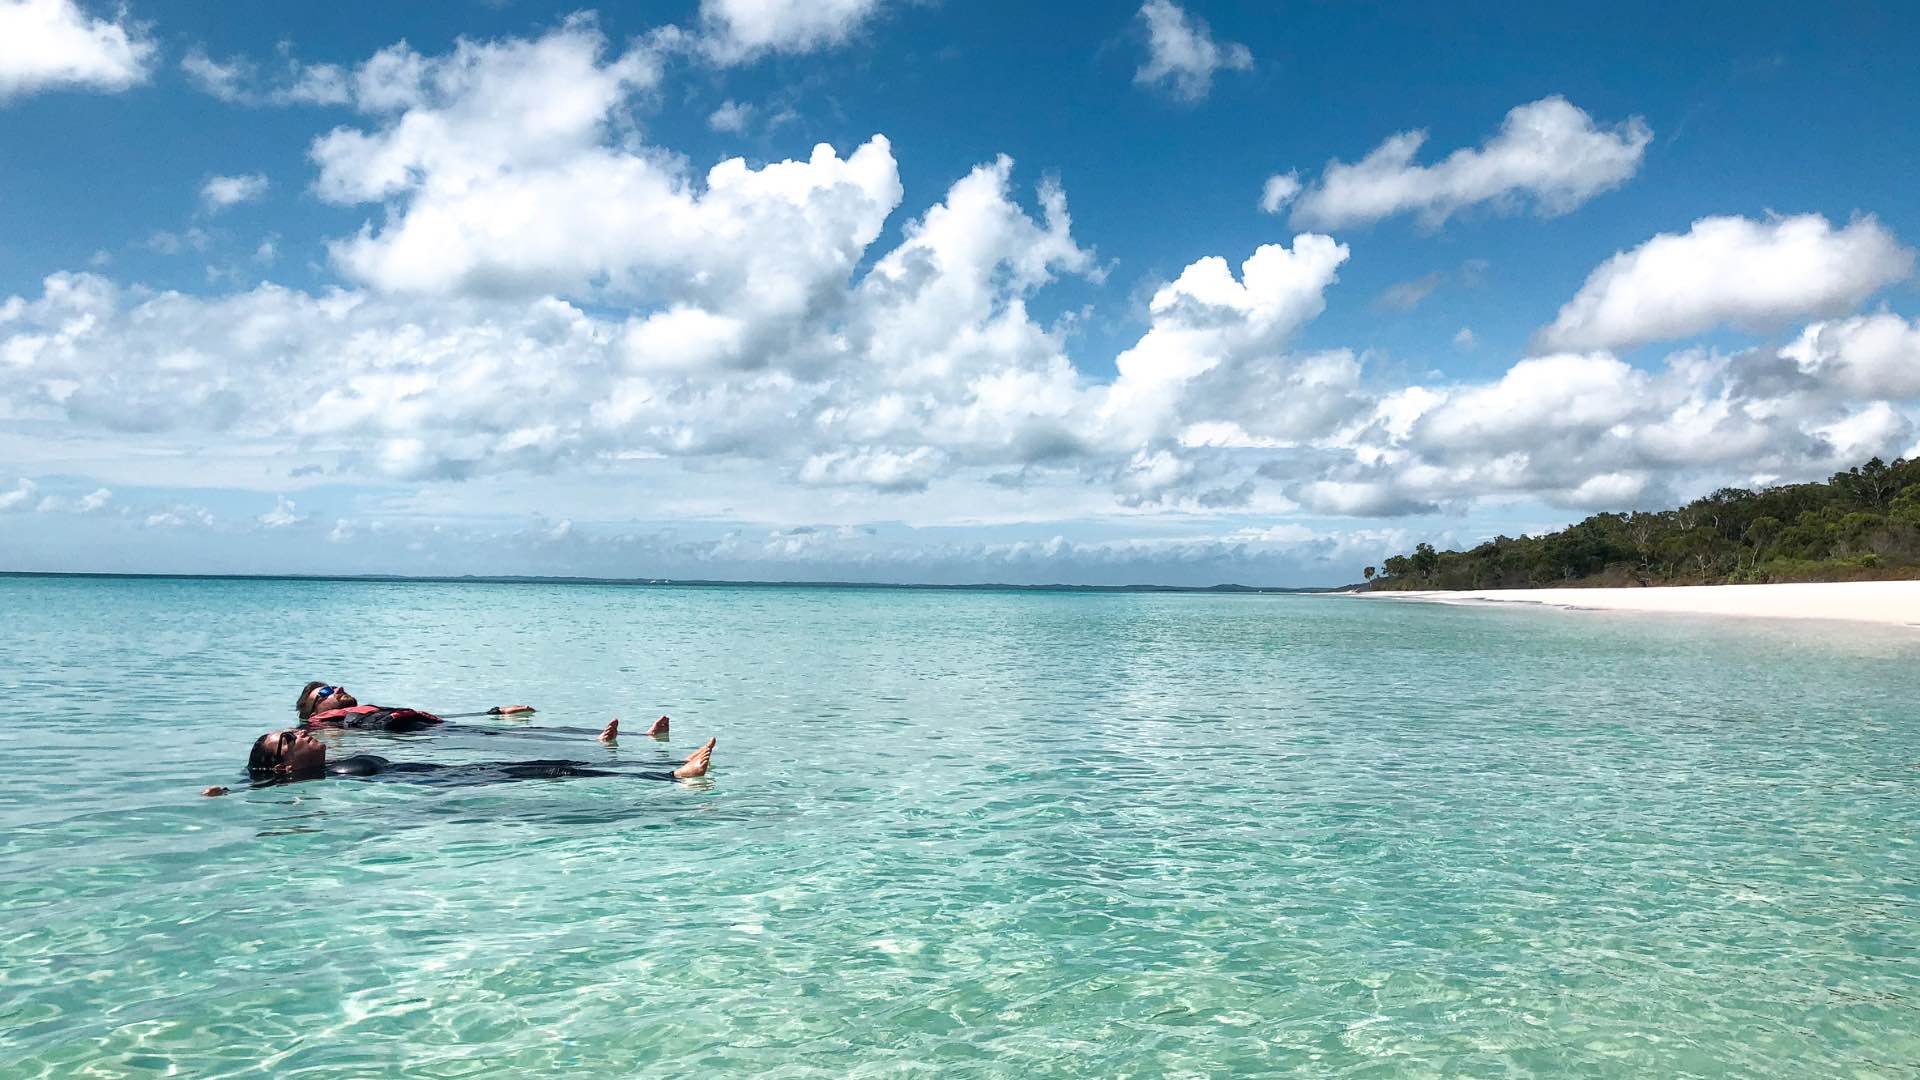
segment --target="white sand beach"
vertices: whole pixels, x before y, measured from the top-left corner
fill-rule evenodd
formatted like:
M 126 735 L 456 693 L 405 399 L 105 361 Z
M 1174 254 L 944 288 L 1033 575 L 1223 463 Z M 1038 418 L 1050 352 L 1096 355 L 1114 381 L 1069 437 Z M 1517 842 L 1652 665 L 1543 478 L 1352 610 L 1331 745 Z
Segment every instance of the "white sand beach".
M 1529 603 L 1583 609 L 1857 621 L 1920 627 L 1920 580 L 1831 583 L 1811 583 L 1635 588 L 1569 588 L 1451 591 L 1364 592 L 1359 596 L 1448 603 Z

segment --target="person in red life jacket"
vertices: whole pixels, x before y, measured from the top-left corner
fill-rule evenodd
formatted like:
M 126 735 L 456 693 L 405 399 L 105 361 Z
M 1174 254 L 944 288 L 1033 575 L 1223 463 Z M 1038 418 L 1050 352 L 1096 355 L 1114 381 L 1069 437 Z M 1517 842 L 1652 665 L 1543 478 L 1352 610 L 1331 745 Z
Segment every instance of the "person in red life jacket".
M 443 723 L 446 718 L 417 709 L 362 705 L 344 687 L 313 681 L 304 686 L 296 702 L 297 713 L 303 726 L 310 728 L 346 728 L 412 732 Z M 528 704 L 494 706 L 483 713 L 461 715 L 510 716 L 528 714 L 537 711 Z M 662 715 L 642 734 L 659 739 L 668 738 L 670 721 L 668 716 Z M 610 733 L 617 729 L 617 719 L 604 730 L 602 741 L 611 741 Z
M 303 726 L 311 728 L 346 728 L 415 731 L 445 722 L 442 717 L 417 709 L 362 705 L 342 686 L 313 681 L 302 689 L 295 705 Z M 490 708 L 484 715 L 506 716 L 534 712 L 528 705 L 507 705 Z

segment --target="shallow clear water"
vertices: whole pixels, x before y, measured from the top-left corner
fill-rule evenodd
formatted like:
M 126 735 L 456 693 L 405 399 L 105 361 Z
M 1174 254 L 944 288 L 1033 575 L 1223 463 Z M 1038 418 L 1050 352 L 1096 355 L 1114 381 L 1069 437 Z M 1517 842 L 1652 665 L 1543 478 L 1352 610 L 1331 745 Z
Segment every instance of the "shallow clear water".
M 0 578 L 0 1075 L 462 1076 L 495 1074 L 853 1076 L 1910 1076 L 1920 1065 L 1920 634 L 1869 628 L 1378 603 L 1335 597 L 959 593 L 853 590 Z M 526 700 L 542 707 L 534 731 L 673 715 L 673 741 L 463 734 L 340 736 L 340 751 L 448 762 L 559 755 L 640 767 L 679 758 L 710 733 L 721 737 L 714 773 L 698 783 L 593 778 L 453 789 L 337 779 L 201 799 L 201 786 L 236 782 L 249 739 L 286 721 L 307 678 L 342 680 L 367 701 L 455 710 Z

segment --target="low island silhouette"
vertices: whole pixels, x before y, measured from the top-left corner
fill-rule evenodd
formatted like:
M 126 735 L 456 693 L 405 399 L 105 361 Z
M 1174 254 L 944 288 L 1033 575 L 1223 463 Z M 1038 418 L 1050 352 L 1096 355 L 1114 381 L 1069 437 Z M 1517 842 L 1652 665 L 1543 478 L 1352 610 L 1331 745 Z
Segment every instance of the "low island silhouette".
M 1897 459 L 1890 464 L 1877 457 L 1819 482 L 1780 485 L 1756 490 L 1726 486 L 1674 510 L 1598 513 L 1564 529 L 1532 538 L 1499 536 L 1467 550 L 1437 550 L 1426 542 L 1365 569 L 1366 588 L 1381 591 L 1414 591 L 1747 584 L 1920 579 L 1920 459 Z

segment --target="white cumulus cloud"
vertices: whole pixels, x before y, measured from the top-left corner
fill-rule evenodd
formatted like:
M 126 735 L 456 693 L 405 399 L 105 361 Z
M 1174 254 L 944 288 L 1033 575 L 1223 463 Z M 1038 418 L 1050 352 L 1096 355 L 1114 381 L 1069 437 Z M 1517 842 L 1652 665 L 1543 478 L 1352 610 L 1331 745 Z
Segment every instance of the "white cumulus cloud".
M 117 92 L 147 80 L 156 48 L 139 27 L 128 22 L 123 12 L 112 19 L 91 17 L 71 0 L 0 0 L 0 101 L 62 86 Z
M 12 490 L 0 494 L 0 512 L 25 507 L 32 499 L 37 486 L 30 480 L 21 477 Z
M 738 64 L 772 53 L 802 53 L 840 44 L 855 34 L 882 6 L 882 0 L 702 0 L 700 14 L 703 33 L 701 43 L 708 56 L 720 64 Z
M 269 188 L 269 180 L 264 174 L 216 175 L 208 178 L 202 186 L 200 194 L 203 205 L 210 211 L 216 211 L 246 202 L 255 201 L 263 197 Z
M 103 487 L 83 495 L 48 495 L 42 498 L 35 508 L 38 513 L 83 514 L 96 513 L 106 509 L 113 497 L 111 490 Z
M 274 508 L 256 518 L 257 523 L 269 529 L 285 528 L 306 521 L 307 517 L 296 512 L 296 503 L 284 496 L 277 496 Z
M 1269 214 L 1278 214 L 1303 188 L 1296 172 L 1271 175 L 1264 183 L 1260 203 L 1262 211 Z
M 775 162 L 755 169 L 739 158 L 723 161 L 696 179 L 674 157 L 649 148 L 613 144 L 611 125 L 631 93 L 656 83 L 660 61 L 643 46 L 607 60 L 602 37 L 589 20 L 574 19 L 560 29 L 533 41 L 463 42 L 449 56 L 424 57 L 389 49 L 360 69 L 361 103 L 384 102 L 372 130 L 339 128 L 314 143 L 320 196 L 336 203 L 383 202 L 393 208 L 382 224 L 331 245 L 332 259 L 348 276 L 386 291 L 428 294 L 592 296 L 604 292 L 690 302 L 718 312 L 804 313 L 846 277 L 901 197 L 898 173 L 886 139 L 877 136 L 844 158 L 822 144 L 805 160 Z
M 1194 103 L 1208 96 L 1216 71 L 1250 69 L 1254 63 L 1250 50 L 1240 43 L 1216 43 L 1207 24 L 1169 0 L 1147 0 L 1137 12 L 1147 31 L 1148 57 L 1135 73 L 1136 84 L 1162 88 L 1183 102 Z
M 1152 295 L 1146 328 L 1116 356 L 1072 357 L 1075 320 L 1049 316 L 1062 278 L 1102 279 L 1103 263 L 1079 238 L 1060 182 L 1020 185 L 1009 157 L 982 161 L 901 219 L 901 169 L 885 137 L 756 165 L 736 158 L 697 172 L 634 127 L 632 113 L 661 87 L 656 38 L 614 53 L 590 20 L 577 18 L 538 38 L 459 43 L 437 56 L 395 45 L 342 72 L 358 113 L 312 146 L 324 198 L 366 208 L 367 226 L 332 247 L 346 282 L 305 291 L 272 284 L 203 296 L 118 283 L 96 273 L 52 273 L 34 294 L 0 299 L 0 438 L 31 449 L 40 476 L 80 476 L 124 490 L 168 485 L 186 459 L 206 486 L 321 470 L 341 483 L 383 485 L 419 510 L 439 510 L 519 492 L 521 510 L 550 512 L 510 550 L 597 551 L 612 515 L 643 512 L 754 525 L 682 559 L 678 542 L 603 548 L 700 568 L 733 559 L 897 559 L 831 524 L 1025 524 L 1188 514 L 1396 516 L 1500 499 L 1594 508 L 1648 503 L 1710 479 L 1819 476 L 1859 449 L 1911 445 L 1920 401 L 1914 324 L 1890 314 L 1830 318 L 1806 327 L 1788 348 L 1729 354 L 1689 348 L 1657 364 L 1629 364 L 1603 346 L 1548 350 L 1486 376 L 1414 378 L 1353 348 L 1295 346 L 1302 328 L 1326 308 L 1350 249 L 1314 231 L 1227 257 L 1198 252 Z M 401 526 L 373 545 L 383 512 L 309 524 L 322 549 L 498 555 Z M 182 504 L 162 503 L 94 521 L 149 522 L 155 544 L 202 520 Z M 1389 302 L 1411 305 L 1443 281 L 1473 286 L 1484 265 L 1401 283 Z M 258 536 L 306 520 L 284 496 L 269 512 L 222 534 Z M 45 495 L 23 480 L 0 504 L 31 509 Z M 1020 560 L 1054 558 L 1065 542 L 1017 548 Z M 1204 558 L 1224 558 L 1241 541 L 1224 534 Z
M 1131 441 L 1163 436 L 1180 413 L 1189 383 L 1224 365 L 1231 371 L 1233 383 L 1253 365 L 1275 360 L 1294 331 L 1325 309 L 1325 291 L 1337 278 L 1337 269 L 1349 256 L 1349 248 L 1322 235 L 1300 234 L 1291 247 L 1262 245 L 1243 263 L 1238 281 L 1225 258 L 1207 257 L 1189 265 L 1175 281 L 1157 291 L 1150 304 L 1152 323 L 1143 338 L 1116 358 L 1117 377 L 1103 403 L 1102 415 Z M 1186 416 L 1187 422 L 1220 419 L 1214 416 Z
M 828 452 L 810 457 L 799 467 L 799 479 L 804 483 L 821 485 L 854 484 L 867 485 L 883 491 L 915 491 L 925 489 L 943 464 L 941 452 L 932 448 L 924 446 L 905 451 L 864 448 Z
M 149 512 L 143 520 L 143 527 L 174 529 L 196 526 L 204 528 L 213 526 L 215 520 L 213 514 L 204 507 L 184 504 L 176 504 Z
M 1801 316 L 1845 314 L 1879 289 L 1912 273 L 1915 253 L 1870 215 L 1837 229 L 1820 215 L 1808 214 L 1760 221 L 1739 217 L 1713 217 L 1697 220 L 1685 234 L 1661 234 L 1602 263 L 1537 338 L 1547 347 L 1560 349 L 1623 348 L 1651 341 L 1684 337 L 1725 325 L 1772 331 Z
M 240 103 L 249 99 L 253 93 L 250 82 L 254 76 L 251 64 L 241 58 L 231 58 L 225 61 L 217 60 L 196 48 L 181 59 L 180 67 L 191 82 L 204 92 L 220 100 L 232 103 Z
M 1416 441 L 1429 448 L 1469 447 L 1476 454 L 1522 450 L 1551 433 L 1607 428 L 1629 417 L 1647 398 L 1647 375 L 1609 355 L 1598 353 L 1558 355 L 1530 358 L 1518 362 L 1494 383 L 1457 392 L 1422 417 L 1415 430 Z
M 1408 131 L 1390 137 L 1357 163 L 1329 162 L 1316 182 L 1295 200 L 1291 221 L 1310 228 L 1334 228 L 1365 224 L 1402 213 L 1414 213 L 1427 226 L 1437 226 L 1465 208 L 1486 203 L 1505 211 L 1529 205 L 1541 216 L 1563 215 L 1636 174 L 1653 133 L 1638 116 L 1607 128 L 1597 125 L 1589 114 L 1557 95 L 1511 109 L 1498 132 L 1479 147 L 1458 149 L 1432 166 L 1413 161 L 1428 138 L 1425 131 Z
M 1818 322 L 1805 327 L 1798 339 L 1783 351 L 1805 374 L 1833 379 L 1851 395 L 1859 398 L 1903 400 L 1920 398 L 1920 325 L 1889 314 L 1877 314 L 1829 322 Z
M 285 81 L 269 92 L 269 100 L 278 104 L 345 105 L 352 101 L 353 93 L 349 75 L 344 69 L 332 64 L 303 65 L 289 59 Z
M 1874 456 L 1893 457 L 1914 438 L 1916 423 L 1885 401 L 1869 404 L 1817 430 L 1843 462 L 1854 463 Z
M 753 105 L 741 103 L 729 99 L 725 101 L 708 116 L 708 127 L 717 132 L 738 134 L 746 131 L 753 112 Z
M 1062 273 L 1094 273 L 1093 255 L 1074 243 L 1063 191 L 1043 183 L 1036 216 L 1019 206 L 1010 185 L 1012 161 L 1001 158 L 966 175 L 854 284 L 842 269 L 798 294 L 749 288 L 676 301 L 677 281 L 653 288 L 633 315 L 593 315 L 550 295 L 521 299 L 335 289 L 315 295 L 271 285 L 214 299 L 122 289 L 96 275 L 53 275 L 38 298 L 9 300 L 0 346 L 0 397 L 23 410 L 64 415 L 75 426 L 203 441 L 211 434 L 309 450 L 354 475 L 456 479 L 523 469 L 551 470 L 586 461 L 716 456 L 773 462 L 792 476 L 818 456 L 810 480 L 906 491 L 946 463 L 989 465 L 1074 456 L 1083 444 L 1091 396 L 1052 333 L 1027 316 L 1024 297 Z M 684 252 L 689 278 L 731 273 L 741 253 L 717 244 Z M 745 196 L 711 220 L 735 234 L 767 216 Z M 795 206 L 785 195 L 805 189 L 774 187 L 774 210 L 832 222 L 842 208 Z M 868 151 L 891 178 L 891 160 L 878 144 Z M 844 256 L 850 266 L 866 249 L 857 237 Z
M 197 88 L 223 102 L 249 106 L 292 105 L 339 106 L 354 100 L 355 89 L 352 74 L 337 64 L 305 64 L 293 56 L 289 45 L 282 43 L 279 66 L 263 71 L 260 64 L 242 55 L 217 60 L 198 47 L 191 50 L 180 61 L 181 70 Z
M 1920 429 L 1920 387 L 1897 372 L 1907 347 L 1902 320 L 1872 323 L 1860 320 L 1810 327 L 1793 347 L 1731 355 L 1683 349 L 1652 371 L 1634 367 L 1603 351 L 1525 357 L 1494 381 L 1409 388 L 1379 397 L 1373 416 L 1341 435 L 1342 455 L 1320 463 L 1289 492 L 1301 502 L 1329 513 L 1464 504 L 1486 499 L 1532 498 L 1572 510 L 1620 510 L 1671 503 L 1685 491 L 1703 492 L 1717 486 L 1818 478 L 1875 454 L 1896 455 Z

